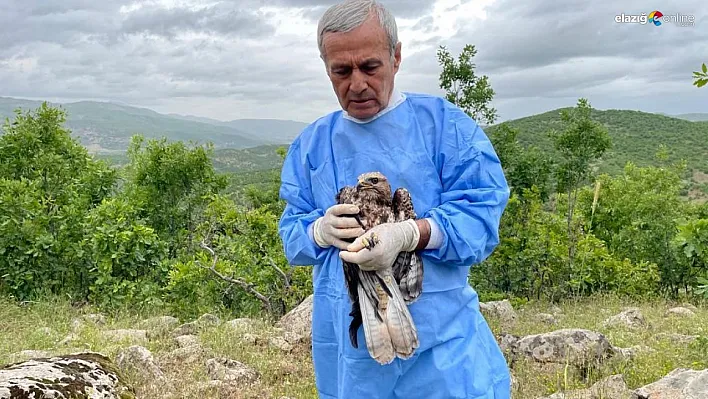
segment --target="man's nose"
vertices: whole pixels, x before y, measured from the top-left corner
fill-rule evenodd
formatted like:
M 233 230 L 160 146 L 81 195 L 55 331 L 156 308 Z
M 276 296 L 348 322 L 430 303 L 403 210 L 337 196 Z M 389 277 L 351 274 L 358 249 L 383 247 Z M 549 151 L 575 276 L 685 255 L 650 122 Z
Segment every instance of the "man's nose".
M 356 93 L 361 93 L 365 91 L 368 87 L 365 74 L 357 69 L 352 72 L 352 74 L 350 86 L 350 90 Z

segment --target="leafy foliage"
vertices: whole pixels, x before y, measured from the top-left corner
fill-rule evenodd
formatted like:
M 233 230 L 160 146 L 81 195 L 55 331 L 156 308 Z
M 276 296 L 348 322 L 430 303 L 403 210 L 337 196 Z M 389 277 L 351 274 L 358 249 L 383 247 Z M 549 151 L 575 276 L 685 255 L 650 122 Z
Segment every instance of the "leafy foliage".
M 495 93 L 491 87 L 487 76 L 476 76 L 475 71 L 476 66 L 472 61 L 477 52 L 475 45 L 466 45 L 460 54 L 457 61 L 452 57 L 445 46 L 440 46 L 437 53 L 438 61 L 442 68 L 440 76 L 440 87 L 446 91 L 446 98 L 457 105 L 479 123 L 493 124 L 497 117 L 496 109 L 489 105 Z
M 701 71 L 694 71 L 694 76 L 693 74 L 694 80 L 693 85 L 694 85 L 699 88 L 704 86 L 704 85 L 708 84 L 708 68 L 704 62 L 701 67 Z

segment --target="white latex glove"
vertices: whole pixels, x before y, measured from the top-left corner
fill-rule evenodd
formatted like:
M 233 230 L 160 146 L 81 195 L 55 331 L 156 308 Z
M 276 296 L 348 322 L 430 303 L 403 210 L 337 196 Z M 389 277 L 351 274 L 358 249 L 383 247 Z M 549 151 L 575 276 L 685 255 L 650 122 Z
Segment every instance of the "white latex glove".
M 364 231 L 354 217 L 340 216 L 345 215 L 357 214 L 359 210 L 358 206 L 346 204 L 339 204 L 328 208 L 324 215 L 316 220 L 313 227 L 313 235 L 317 245 L 323 248 L 334 246 L 342 250 L 351 244 L 342 239 L 352 239 L 357 237 L 364 233 Z
M 374 227 L 367 231 L 364 235 L 359 237 L 343 251 L 340 252 L 340 258 L 345 261 L 358 264 L 362 270 L 370 271 L 383 269 L 391 267 L 400 252 L 408 252 L 413 251 L 416 247 L 420 238 L 420 232 L 416 223 L 413 219 L 395 223 L 385 223 Z

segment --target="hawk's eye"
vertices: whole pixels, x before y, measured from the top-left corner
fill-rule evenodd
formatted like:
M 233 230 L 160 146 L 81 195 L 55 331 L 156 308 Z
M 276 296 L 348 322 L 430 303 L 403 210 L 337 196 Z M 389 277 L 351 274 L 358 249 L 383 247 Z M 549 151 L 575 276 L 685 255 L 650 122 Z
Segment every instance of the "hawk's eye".
M 372 184 L 377 184 L 379 180 L 377 179 L 379 178 L 371 178 L 371 180 L 370 180 Z

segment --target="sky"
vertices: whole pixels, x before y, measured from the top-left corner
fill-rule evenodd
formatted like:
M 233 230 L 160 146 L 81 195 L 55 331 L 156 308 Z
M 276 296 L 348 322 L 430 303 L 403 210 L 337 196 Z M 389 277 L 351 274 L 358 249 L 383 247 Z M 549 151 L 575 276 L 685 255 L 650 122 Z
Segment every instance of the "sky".
M 317 50 L 317 20 L 335 0 L 266 0 L 204 1 L 199 0 L 111 1 L 79 0 L 4 0 L 0 2 L 0 96 L 66 102 L 85 100 L 109 101 L 149 108 L 160 112 L 209 117 L 214 119 L 271 118 L 309 122 L 340 108 Z M 474 44 L 478 52 L 474 59 L 477 75 L 487 75 L 495 94 L 491 105 L 497 109 L 499 122 L 573 105 L 583 96 L 597 109 L 626 109 L 673 114 L 708 111 L 708 89 L 692 86 L 692 72 L 708 61 L 708 4 L 703 0 L 674 2 L 555 0 L 392 0 L 381 1 L 396 17 L 402 49 L 402 64 L 395 81 L 399 90 L 444 95 L 439 86 L 440 67 L 435 53 L 442 44 L 456 57 L 465 44 Z M 667 15 L 693 19 L 693 26 L 679 26 L 669 21 L 660 25 L 616 22 L 616 15 L 646 15 L 656 9 Z

